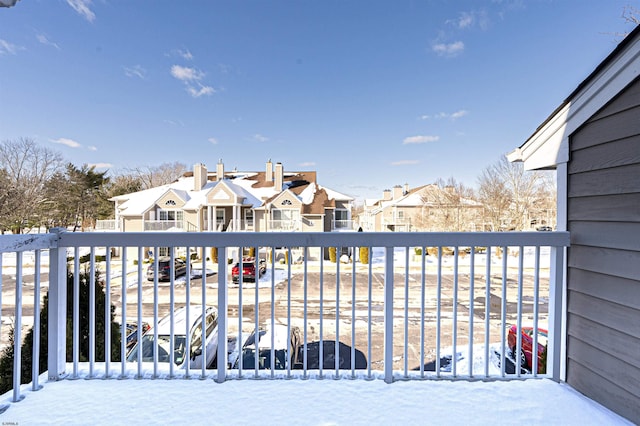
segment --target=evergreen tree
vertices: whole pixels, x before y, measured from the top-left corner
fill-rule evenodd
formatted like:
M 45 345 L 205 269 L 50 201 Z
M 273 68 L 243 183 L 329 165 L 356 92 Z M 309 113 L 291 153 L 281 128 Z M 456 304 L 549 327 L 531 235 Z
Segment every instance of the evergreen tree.
M 79 288 L 79 359 L 82 363 L 89 360 L 89 329 L 90 275 L 86 270 L 80 273 Z M 100 271 L 95 272 L 95 361 L 102 363 L 105 359 L 105 305 L 106 297 L 103 285 L 100 279 Z M 13 380 L 14 338 L 14 330 L 10 329 L 9 344 L 0 354 L 0 395 L 12 389 Z M 73 362 L 73 331 L 74 281 L 73 274 L 69 273 L 67 277 L 67 309 L 66 332 L 67 362 Z M 43 306 L 40 315 L 40 337 L 39 374 L 47 370 L 48 354 L 48 292 L 44 298 Z M 21 348 L 21 383 L 28 383 L 32 381 L 33 345 L 33 326 L 26 333 Z M 110 309 L 111 329 L 111 361 L 120 361 L 120 325 L 114 321 L 115 313 L 115 306 L 111 305 Z

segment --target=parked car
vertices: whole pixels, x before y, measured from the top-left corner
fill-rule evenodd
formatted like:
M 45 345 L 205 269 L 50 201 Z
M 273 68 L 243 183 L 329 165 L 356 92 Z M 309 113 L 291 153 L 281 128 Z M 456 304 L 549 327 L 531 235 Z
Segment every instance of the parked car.
M 201 305 L 193 305 L 177 309 L 174 313 L 174 363 L 182 368 L 187 367 L 186 359 L 190 360 L 189 367 L 194 369 L 201 368 L 203 363 L 202 354 L 202 320 L 203 310 Z M 205 317 L 206 337 L 205 341 L 206 349 L 206 368 L 213 368 L 217 350 L 218 324 L 218 313 L 215 307 L 207 306 L 204 312 Z M 157 343 L 158 349 L 158 362 L 165 363 L 170 362 L 171 345 L 170 335 L 171 315 L 167 315 L 158 322 L 158 339 Z M 141 344 L 136 343 L 128 353 L 126 358 L 127 362 L 136 362 L 138 358 L 138 352 L 142 347 L 142 362 L 154 362 L 154 331 L 151 327 L 142 337 Z M 186 330 L 187 310 L 189 314 L 189 324 L 190 348 L 187 348 Z
M 520 362 L 521 366 L 530 370 L 532 369 L 534 327 L 521 327 L 521 343 Z M 544 329 L 538 328 L 537 335 L 537 348 L 538 372 L 543 374 L 546 370 L 546 358 L 542 355 L 546 353 L 547 339 L 548 332 Z M 517 325 L 513 325 L 509 328 L 508 337 L 508 345 L 512 352 L 514 359 L 516 359 L 517 343 Z
M 271 369 L 271 338 L 272 332 L 269 326 L 265 326 L 256 331 L 252 332 L 242 345 L 240 355 L 234 344 L 234 350 L 229 352 L 229 363 L 232 368 L 239 368 L 241 355 L 243 371 L 255 369 L 255 363 L 257 359 L 259 369 Z M 304 368 L 304 344 L 303 335 L 300 329 L 294 326 L 290 327 L 290 333 L 287 337 L 287 326 L 282 324 L 276 324 L 274 330 L 274 350 L 275 360 L 274 365 L 276 370 L 287 369 L 289 365 L 292 370 Z M 335 352 L 336 342 L 332 340 L 324 340 L 322 344 L 323 360 L 322 365 L 323 369 L 330 370 L 335 368 L 336 361 Z M 320 350 L 321 346 L 319 341 L 307 342 L 307 369 L 316 370 L 320 368 Z M 338 369 L 351 369 L 351 347 L 338 341 Z M 356 369 L 367 369 L 367 358 L 361 351 L 356 349 L 354 360 Z M 258 353 L 256 357 L 256 334 L 258 338 Z M 289 348 L 289 356 L 286 355 Z
M 137 341 L 138 335 L 137 330 L 138 326 L 137 323 L 126 323 L 126 347 L 129 351 Z M 143 334 L 150 329 L 150 325 L 144 321 L 142 324 L 142 332 Z
M 158 280 L 170 280 L 170 273 L 171 260 L 169 256 L 158 257 Z M 185 261 L 179 258 L 174 258 L 174 277 L 185 275 L 187 271 L 187 266 Z M 155 276 L 154 269 L 155 268 L 153 261 L 147 268 L 147 278 L 149 281 L 153 281 Z
M 254 258 L 244 258 L 242 264 L 242 277 L 243 281 L 256 281 L 256 273 L 255 271 L 256 263 Z M 232 281 L 235 283 L 239 282 L 240 276 L 240 264 L 238 261 L 232 268 Z M 260 259 L 258 263 L 258 279 L 266 273 L 266 263 L 264 259 Z
M 254 369 L 256 360 L 257 359 L 259 369 L 271 369 L 271 349 L 272 331 L 269 326 L 265 326 L 253 331 L 243 343 L 240 353 L 236 352 L 229 354 L 229 363 L 234 368 L 239 368 L 240 364 L 240 357 L 242 357 L 242 369 Z M 277 324 L 273 330 L 275 365 L 275 370 L 283 370 L 291 366 L 291 369 L 297 368 L 301 368 L 302 361 L 300 348 L 302 344 L 302 336 L 299 327 L 291 327 L 289 336 L 287 336 L 287 325 Z M 287 357 L 287 350 L 289 350 L 289 357 Z M 256 357 L 256 346 L 258 352 Z M 256 345 L 256 335 L 258 344 Z

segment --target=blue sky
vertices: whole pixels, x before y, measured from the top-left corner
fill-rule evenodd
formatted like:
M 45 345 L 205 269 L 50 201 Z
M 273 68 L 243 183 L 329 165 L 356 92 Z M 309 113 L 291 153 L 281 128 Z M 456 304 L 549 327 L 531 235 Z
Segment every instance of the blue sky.
M 632 27 L 621 16 L 625 5 L 640 8 L 640 0 L 346 1 L 229 1 L 21 0 L 12 8 L 0 8 L 0 141 L 27 137 L 60 152 L 67 161 L 120 171 L 167 162 L 204 163 L 212 170 L 220 158 L 227 169 L 262 170 L 267 159 L 283 163 L 285 170 L 317 170 L 320 184 L 358 198 L 380 197 L 383 189 L 407 183 L 412 187 L 451 177 L 473 187 L 482 170 L 522 143 L 615 46 Z

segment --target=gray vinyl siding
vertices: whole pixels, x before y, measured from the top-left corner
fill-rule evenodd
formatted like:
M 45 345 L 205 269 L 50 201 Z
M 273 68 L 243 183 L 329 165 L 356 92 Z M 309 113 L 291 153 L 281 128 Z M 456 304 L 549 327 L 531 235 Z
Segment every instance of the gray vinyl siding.
M 640 83 L 637 79 L 611 102 L 589 120 L 570 137 L 570 160 L 568 166 L 568 194 L 567 207 L 568 229 L 571 234 L 571 246 L 568 251 L 567 320 L 567 382 L 584 394 L 637 423 L 640 423 Z

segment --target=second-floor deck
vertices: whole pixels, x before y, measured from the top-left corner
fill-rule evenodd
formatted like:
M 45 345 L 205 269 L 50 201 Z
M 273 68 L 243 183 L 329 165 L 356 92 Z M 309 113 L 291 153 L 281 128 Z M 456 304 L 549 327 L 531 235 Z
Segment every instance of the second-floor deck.
M 2 317 L 12 319 L 18 343 L 27 327 L 34 325 L 34 346 L 39 341 L 43 293 L 48 292 L 47 343 L 27 348 L 14 343 L 14 352 L 29 351 L 36 358 L 47 352 L 47 377 L 52 381 L 74 378 L 132 377 L 139 378 L 211 378 L 219 382 L 247 378 L 332 378 L 379 379 L 385 382 L 433 379 L 465 380 L 509 380 L 515 378 L 560 378 L 562 275 L 560 267 L 569 233 L 264 233 L 74 233 L 62 231 L 38 236 L 0 236 L 2 259 Z M 218 308 L 216 348 L 196 347 L 198 336 L 186 340 L 187 354 L 193 349 L 205 359 L 208 350 L 214 350 L 219 363 L 191 368 L 160 359 L 158 342 L 152 345 L 151 358 L 127 358 L 126 329 L 119 324 L 148 322 L 155 332 L 162 317 L 172 318 L 179 306 L 212 305 Z M 294 348 L 285 346 L 285 359 L 297 358 L 276 368 L 274 343 L 264 345 L 272 365 L 233 363 L 229 357 L 231 342 L 245 342 L 253 330 L 278 324 L 286 327 L 287 335 L 297 328 L 299 340 Z M 156 253 L 159 247 L 175 248 L 169 253 L 194 253 L 184 275 L 169 274 L 168 282 L 158 282 L 157 263 L 143 264 L 143 253 Z M 526 325 L 549 330 L 544 358 L 537 352 L 531 365 L 517 355 L 524 349 L 523 335 L 518 332 L 512 347 L 507 336 L 512 325 L 520 332 Z M 242 276 L 231 280 L 232 253 L 251 252 L 257 261 L 264 257 L 266 268 L 256 282 Z M 38 389 L 40 372 L 35 370 L 22 381 Z M 24 394 L 15 375 L 11 400 L 18 401 Z M 8 328 L 5 321 L 1 327 L 5 346 Z M 96 308 L 104 291 L 104 312 Z M 81 313 L 80 299 L 89 312 L 88 319 Z M 332 260 L 331 247 L 342 255 Z M 112 347 L 112 352 L 100 352 L 99 347 Z M 67 320 L 69 328 L 71 346 L 67 346 Z M 142 327 L 138 327 L 137 340 L 142 340 Z M 13 371 L 23 370 L 17 360 Z

